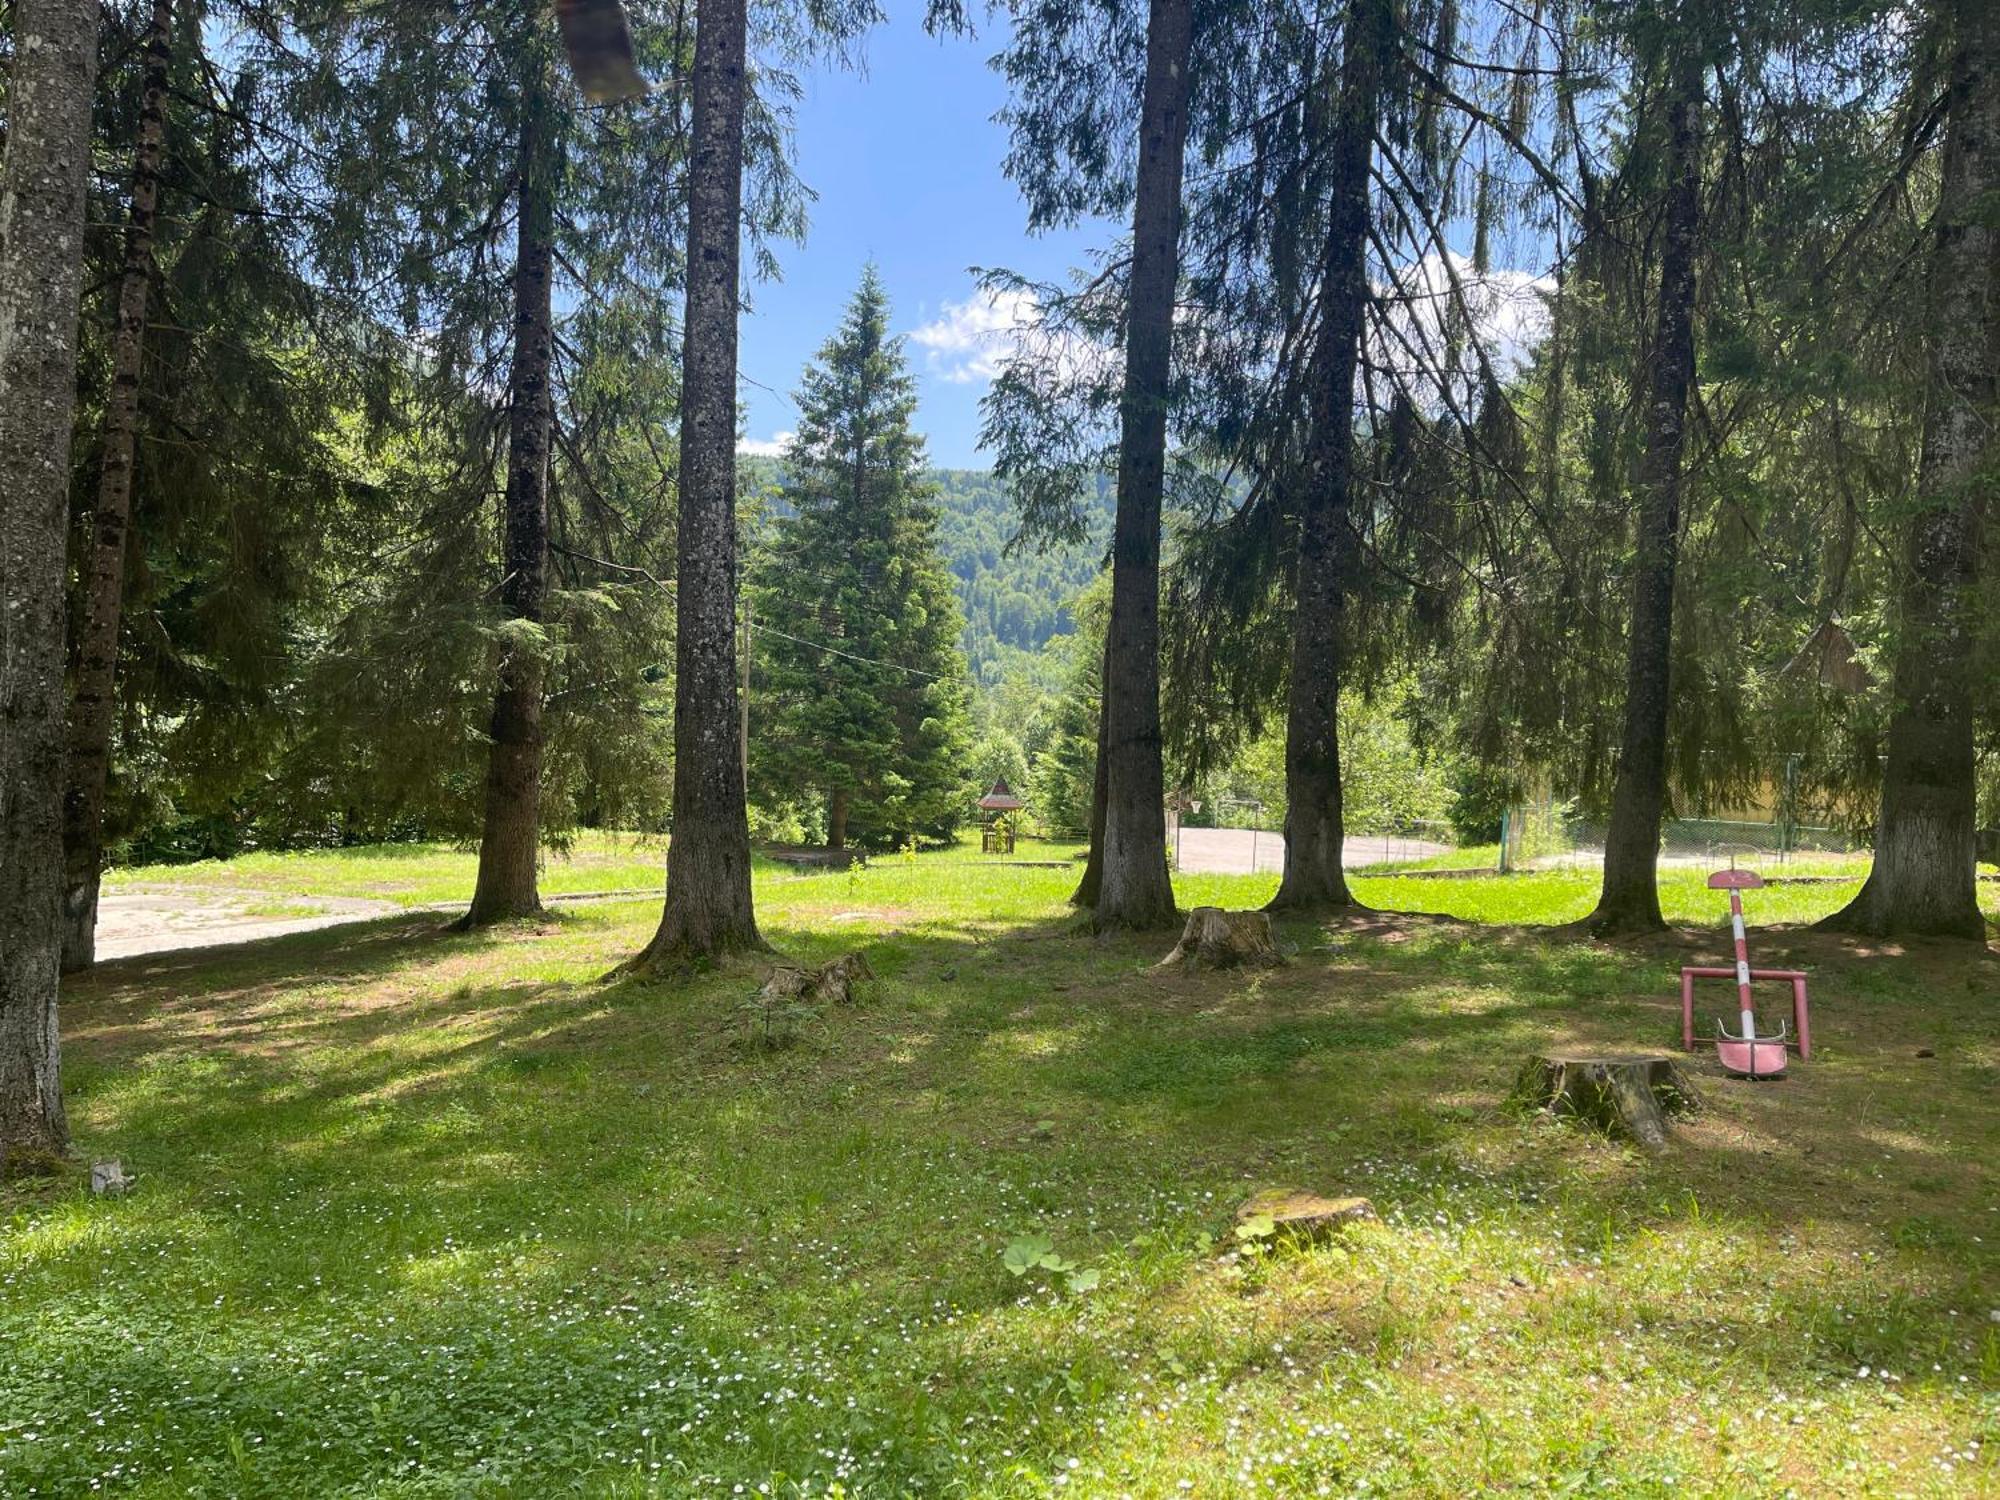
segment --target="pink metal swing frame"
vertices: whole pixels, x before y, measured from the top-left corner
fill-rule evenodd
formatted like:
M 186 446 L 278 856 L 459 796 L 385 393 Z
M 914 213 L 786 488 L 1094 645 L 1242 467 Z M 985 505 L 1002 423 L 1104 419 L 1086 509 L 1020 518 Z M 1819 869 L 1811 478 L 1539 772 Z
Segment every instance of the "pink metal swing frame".
M 1796 1050 L 1801 1061 L 1811 1058 L 1807 974 L 1796 970 L 1750 968 L 1741 891 L 1765 887 L 1761 875 L 1732 867 L 1709 876 L 1707 886 L 1729 891 L 1736 963 L 1733 968 L 1710 966 L 1685 966 L 1680 970 L 1684 1050 L 1694 1051 L 1694 988 L 1696 979 L 1735 979 L 1738 988 L 1741 1034 L 1731 1034 L 1718 1019 L 1716 1043 L 1718 1059 L 1727 1071 L 1752 1078 L 1780 1076 L 1785 1070 L 1788 1048 Z M 1776 1037 L 1757 1036 L 1751 986 L 1754 981 L 1789 982 L 1793 1005 L 1792 1035 L 1781 1028 Z

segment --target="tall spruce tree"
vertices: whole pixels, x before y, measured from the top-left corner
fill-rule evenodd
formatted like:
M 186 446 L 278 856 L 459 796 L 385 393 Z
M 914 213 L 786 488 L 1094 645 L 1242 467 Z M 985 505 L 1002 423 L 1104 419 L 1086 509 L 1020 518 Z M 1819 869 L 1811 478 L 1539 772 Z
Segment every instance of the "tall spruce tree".
M 1286 738 L 1285 859 L 1274 907 L 1311 910 L 1352 905 L 1342 866 L 1345 829 L 1339 759 L 1338 707 L 1343 675 L 1343 617 L 1354 570 L 1354 392 L 1370 295 L 1368 254 L 1373 205 L 1371 170 L 1396 32 L 1393 0 L 1353 0 L 1344 17 L 1337 99 L 1327 174 L 1328 222 L 1319 274 L 1319 337 L 1309 365 L 1305 457 L 1297 483 L 1297 542 Z
M 1902 466 L 1906 423 L 1879 312 L 1883 269 L 1911 263 L 1883 173 L 1906 173 L 1924 150 L 1894 125 L 1893 56 L 1857 12 L 1729 0 L 1601 9 L 1575 30 L 1563 87 L 1550 150 L 1575 184 L 1575 235 L 1552 291 L 1549 336 L 1514 394 L 1539 429 L 1515 442 L 1509 483 L 1489 487 L 1476 597 L 1469 599 L 1456 711 L 1463 744 L 1498 776 L 1547 776 L 1594 821 L 1609 811 L 1602 892 L 1588 925 L 1605 934 L 1658 929 L 1657 862 L 1665 818 L 1774 793 L 1835 818 L 1872 774 L 1872 697 L 1853 682 L 1824 688 L 1818 647 L 1806 672 L 1801 644 L 1844 639 L 1835 617 L 1871 619 L 1876 566 L 1857 539 L 1871 527 L 1884 481 Z
M 65 889 L 63 964 L 66 973 L 89 968 L 93 958 L 123 599 L 127 568 L 128 536 L 137 455 L 141 369 L 154 268 L 152 254 L 166 135 L 166 106 L 174 22 L 171 0 L 153 0 L 144 42 L 144 62 L 118 290 L 111 386 L 105 403 L 98 481 L 90 519 L 90 548 L 82 570 L 87 580 L 71 696 L 64 805 Z
M 1344 684 L 1386 664 L 1380 616 L 1360 625 L 1349 602 L 1377 584 L 1378 532 L 1408 486 L 1360 470 L 1357 439 L 1399 409 L 1449 417 L 1422 427 L 1428 445 L 1465 447 L 1483 391 L 1498 389 L 1478 334 L 1481 276 L 1462 275 L 1446 230 L 1471 221 L 1483 277 L 1487 232 L 1511 212 L 1547 203 L 1552 175 L 1503 96 L 1510 80 L 1540 76 L 1546 22 L 1502 13 L 1467 17 L 1455 3 L 1392 5 L 1380 0 L 1301 0 L 1283 6 L 1200 6 L 1190 84 L 1189 178 L 1171 393 L 1179 451 L 1168 472 L 1169 505 L 1197 523 L 1180 541 L 1169 596 L 1201 622 L 1168 620 L 1175 748 L 1214 756 L 1283 695 L 1293 748 L 1288 867 L 1280 904 L 1307 909 L 1344 905 L 1337 704 Z M 1041 312 L 988 399 L 986 433 L 1032 534 L 1074 534 L 1078 484 L 1112 454 L 1102 434 L 1122 408 L 1120 365 L 1077 358 L 1079 342 L 1117 343 L 1135 309 L 1115 254 L 1102 273 L 1070 288 L 1036 287 Z M 1074 24 L 1082 39 L 1055 28 L 1018 42 L 1007 69 L 1017 84 L 1015 169 L 1035 213 L 1053 220 L 1112 198 L 1124 159 L 1082 147 L 1105 138 L 1135 46 L 1096 48 L 1091 30 L 1130 22 L 1110 6 Z M 1243 722 L 1184 735 L 1188 719 L 1217 704 Z
M 923 439 L 911 427 L 917 398 L 880 280 L 871 266 L 855 292 L 841 326 L 802 377 L 798 431 L 786 450 L 782 499 L 791 510 L 750 572 L 756 622 L 767 629 L 753 636 L 751 779 L 762 797 L 784 801 L 809 788 L 823 798 L 827 847 L 882 846 L 912 835 L 943 838 L 962 820 L 967 804 L 970 733 L 958 594 L 938 548 L 936 486 L 927 477 Z
M 1664 926 L 1656 887 L 1660 834 L 1667 801 L 1668 734 L 1677 565 L 1681 542 L 1688 424 L 1696 374 L 1696 299 L 1703 184 L 1706 58 L 1700 8 L 1690 4 L 1639 94 L 1656 116 L 1641 120 L 1640 136 L 1652 149 L 1632 154 L 1654 183 L 1650 196 L 1657 206 L 1659 250 L 1652 337 L 1643 368 L 1644 446 L 1638 476 L 1623 733 L 1606 837 L 1600 897 L 1587 923 L 1599 935 L 1654 931 Z
M 480 866 L 468 923 L 478 925 L 537 908 L 551 673 L 577 638 L 591 592 L 630 587 L 665 557 L 624 547 L 612 558 L 572 547 L 567 579 L 553 565 L 565 488 L 573 511 L 601 507 L 589 473 L 621 439 L 620 423 L 576 420 L 578 407 L 590 407 L 602 348 L 585 350 L 584 324 L 622 333 L 634 352 L 667 348 L 671 314 L 666 293 L 683 275 L 686 143 L 682 117 L 685 33 L 678 5 L 632 3 L 638 60 L 666 86 L 647 102 L 599 112 L 585 106 L 562 63 L 551 9 L 532 0 L 371 7 L 320 0 L 291 7 L 284 27 L 265 34 L 255 61 L 278 82 L 299 178 L 323 182 L 328 208 L 314 219 L 310 242 L 328 280 L 412 340 L 410 421 L 457 432 L 461 445 L 443 497 L 467 517 L 498 500 L 500 543 L 478 597 L 494 679 L 487 722 Z M 748 230 L 755 239 L 798 230 L 798 202 L 770 115 L 759 109 Z M 468 393 L 488 395 L 490 417 L 465 421 Z M 450 594 L 434 601 L 443 617 L 464 601 Z
M 63 787 L 64 547 L 88 172 L 99 13 L 96 0 L 20 0 L 14 8 L 15 36 L 33 41 L 16 52 L 8 84 L 6 140 L 0 159 L 0 778 L 0 1109 L 0 1158 L 16 1149 L 59 1153 L 68 1143 L 61 1089 L 57 1013 L 62 894 L 61 800 Z
M 1860 893 L 1824 925 L 1873 935 L 1928 934 L 1985 940 L 1974 880 L 1976 789 L 1974 666 L 1980 627 L 1980 566 L 2000 468 L 2000 160 L 2000 9 L 1985 0 L 1959 0 L 1938 9 L 1946 54 L 1945 126 L 1921 328 L 1924 421 L 1914 507 L 1904 523 L 1891 712 L 1873 867 Z
M 1167 456 L 1173 322 L 1178 288 L 1183 162 L 1187 134 L 1193 25 L 1192 0 L 1152 0 L 1149 12 L 1134 212 L 1112 556 L 1112 602 L 1106 643 L 1102 751 L 1104 809 L 1100 882 L 1092 919 L 1094 926 L 1144 928 L 1170 924 L 1177 910 L 1166 863 L 1160 691 L 1159 613 L 1162 510 Z
M 659 929 L 632 967 L 639 973 L 761 946 L 751 895 L 747 797 L 741 752 L 735 632 L 737 580 L 735 493 L 736 391 L 748 45 L 746 0 L 699 0 L 696 18 L 688 226 L 688 285 L 682 337 L 682 410 L 677 532 L 675 770 L 666 895 Z

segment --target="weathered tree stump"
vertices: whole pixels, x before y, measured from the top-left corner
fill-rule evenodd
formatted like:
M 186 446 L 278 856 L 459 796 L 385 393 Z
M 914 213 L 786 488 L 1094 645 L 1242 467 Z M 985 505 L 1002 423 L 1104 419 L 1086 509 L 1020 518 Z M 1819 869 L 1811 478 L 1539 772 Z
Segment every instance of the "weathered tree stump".
M 1235 1214 L 1237 1226 L 1254 1225 L 1268 1219 L 1272 1238 L 1300 1244 L 1318 1244 L 1335 1237 L 1355 1222 L 1376 1220 L 1378 1216 L 1370 1200 L 1364 1197 L 1326 1198 L 1310 1192 L 1283 1187 L 1258 1191 L 1241 1204 Z
M 1615 1055 L 1549 1054 L 1531 1058 L 1521 1071 L 1512 1096 L 1520 1104 L 1582 1119 L 1608 1134 L 1627 1136 L 1650 1149 L 1663 1149 L 1668 1141 L 1668 1116 L 1698 1111 L 1701 1102 L 1691 1081 L 1673 1058 L 1663 1055 Z
M 133 1183 L 133 1178 L 125 1172 L 120 1159 L 114 1159 L 94 1161 L 91 1166 L 90 1179 L 90 1190 L 94 1196 L 121 1196 L 129 1192 Z
M 1246 965 L 1273 965 L 1285 962 L 1274 945 L 1269 915 L 1260 911 L 1234 912 L 1206 905 L 1190 911 L 1179 943 L 1155 968 L 1187 971 L 1231 968 Z
M 863 955 L 850 953 L 817 967 L 786 965 L 775 968 L 760 988 L 755 1000 L 762 1004 L 802 1002 L 820 1006 L 849 1003 L 853 998 L 853 985 L 875 978 Z

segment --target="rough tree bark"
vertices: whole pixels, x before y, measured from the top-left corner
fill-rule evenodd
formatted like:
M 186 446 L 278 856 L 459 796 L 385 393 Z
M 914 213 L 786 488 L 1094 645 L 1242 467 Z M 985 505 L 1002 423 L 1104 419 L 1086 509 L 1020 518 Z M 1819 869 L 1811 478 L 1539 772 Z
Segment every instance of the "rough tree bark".
M 1101 667 L 1099 719 L 1093 775 L 1093 786 L 1086 862 L 1079 884 L 1069 899 L 1071 905 L 1083 908 L 1095 908 L 1101 888 L 1107 801 L 1108 762 L 1106 749 L 1109 705 L 1104 693 L 1107 670 Z M 1109 637 L 1107 632 L 1106 646 L 1108 654 Z
M 1261 911 L 1232 911 L 1203 905 L 1189 912 L 1181 938 L 1174 949 L 1154 967 L 1158 970 L 1172 969 L 1187 972 L 1205 969 L 1226 969 L 1249 965 L 1278 965 L 1285 962 L 1274 941 L 1270 915 Z
M 678 530 L 675 755 L 672 825 L 665 904 L 660 929 L 633 967 L 641 971 L 763 946 L 753 914 L 745 785 L 736 745 L 735 597 L 736 593 L 735 457 L 739 238 L 745 102 L 746 0 L 698 0 L 692 131 L 687 308 L 685 313 Z
M 834 851 L 844 850 L 845 846 L 850 799 L 850 794 L 845 788 L 832 793 L 829 803 L 827 849 Z
M 68 487 L 98 11 L 96 0 L 18 0 L 13 11 L 17 48 L 9 84 L 7 138 L 0 164 L 0 1153 L 62 1151 L 68 1143 L 60 1080 L 57 1010 L 63 875 L 60 811 L 64 787 L 64 598 Z
M 1702 71 L 1692 55 L 1680 65 L 1668 114 L 1668 183 L 1662 237 L 1659 296 L 1649 370 L 1646 443 L 1641 471 L 1623 735 L 1606 841 L 1599 901 L 1585 925 L 1600 936 L 1662 930 L 1657 884 L 1660 827 L 1664 809 L 1672 636 L 1687 408 L 1695 376 L 1696 251 L 1700 225 Z
M 1618 1055 L 1548 1054 L 1529 1059 L 1518 1076 L 1512 1098 L 1518 1104 L 1584 1120 L 1606 1134 L 1627 1136 L 1650 1149 L 1663 1149 L 1669 1141 L 1668 1117 L 1699 1111 L 1702 1102 L 1692 1082 L 1673 1058 L 1657 1055 Z
M 507 621 L 539 626 L 546 614 L 548 541 L 548 474 L 553 423 L 552 366 L 553 144 L 548 128 L 545 76 L 538 71 L 524 97 L 519 153 L 513 343 L 509 380 L 509 429 L 501 602 Z M 535 645 L 509 641 L 501 647 L 490 738 L 483 827 L 475 892 L 462 926 L 474 927 L 538 912 L 539 797 L 542 755 L 543 659 Z
M 1821 925 L 1874 935 L 1939 935 L 1984 940 L 1987 931 L 1978 906 L 1975 864 L 1976 777 L 1972 659 L 1981 536 L 2000 447 L 2000 221 L 1992 205 L 2000 196 L 2000 9 L 1977 0 L 1957 6 L 1958 47 L 1954 59 L 1927 307 L 1928 381 L 1918 486 L 1920 509 L 1910 523 L 1902 582 L 1889 743 L 1871 873 L 1855 899 Z
M 75 654 L 75 673 L 69 718 L 66 780 L 63 800 L 64 884 L 63 970 L 71 973 L 91 968 L 102 859 L 103 816 L 108 778 L 131 501 L 136 460 L 139 392 L 152 272 L 152 248 L 165 134 L 165 100 L 169 79 L 172 15 L 170 0 L 155 0 L 146 37 L 142 87 L 113 344 L 113 372 L 103 420 L 103 453 L 84 569 L 86 599 Z
M 856 999 L 855 986 L 877 978 L 861 953 L 849 953 L 819 966 L 805 967 L 787 963 L 779 964 L 762 983 L 755 998 L 763 1004 L 806 1001 L 821 1006 L 852 1003 Z
M 1298 506 L 1298 547 L 1286 743 L 1285 869 L 1271 909 L 1328 910 L 1354 907 L 1342 866 L 1344 825 L 1338 727 L 1344 605 L 1349 570 L 1353 468 L 1354 387 L 1370 290 L 1366 266 L 1373 142 L 1379 124 L 1383 61 L 1395 39 L 1391 0 L 1351 0 L 1346 19 L 1336 131 L 1330 166 L 1331 210 L 1320 285 L 1320 328 L 1310 370 L 1309 432 Z
M 1112 602 L 1107 635 L 1103 751 L 1105 796 L 1102 871 L 1092 918 L 1095 927 L 1145 929 L 1171 924 L 1178 914 L 1167 864 L 1159 691 L 1159 606 L 1161 531 L 1173 320 L 1178 279 L 1183 157 L 1188 124 L 1189 64 L 1192 42 L 1192 0 L 1154 0 L 1150 8 L 1135 207 L 1113 556 Z

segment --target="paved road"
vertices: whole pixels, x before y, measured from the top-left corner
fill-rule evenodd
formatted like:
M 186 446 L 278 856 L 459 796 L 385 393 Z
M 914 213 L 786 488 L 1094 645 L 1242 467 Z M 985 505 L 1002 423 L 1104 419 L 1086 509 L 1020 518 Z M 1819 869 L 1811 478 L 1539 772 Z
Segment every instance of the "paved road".
M 1241 829 L 1183 828 L 1178 835 L 1178 868 L 1188 873 L 1277 873 L 1283 869 L 1284 841 L 1282 834 Z M 1344 841 L 1342 862 L 1350 869 L 1391 860 L 1415 860 L 1446 852 L 1447 845 L 1420 839 L 1391 836 L 1353 836 Z
M 100 901 L 95 956 L 105 960 L 252 941 L 420 911 L 444 914 L 464 912 L 466 901 L 407 906 L 383 900 L 294 896 L 249 890 L 208 887 L 142 886 L 106 890 Z M 658 896 L 658 889 L 649 888 L 544 895 L 544 904 L 552 906 Z
M 300 898 L 259 892 L 161 886 L 110 888 L 100 898 L 95 956 L 108 959 L 249 941 L 391 915 L 404 909 L 392 902 L 352 898 Z

